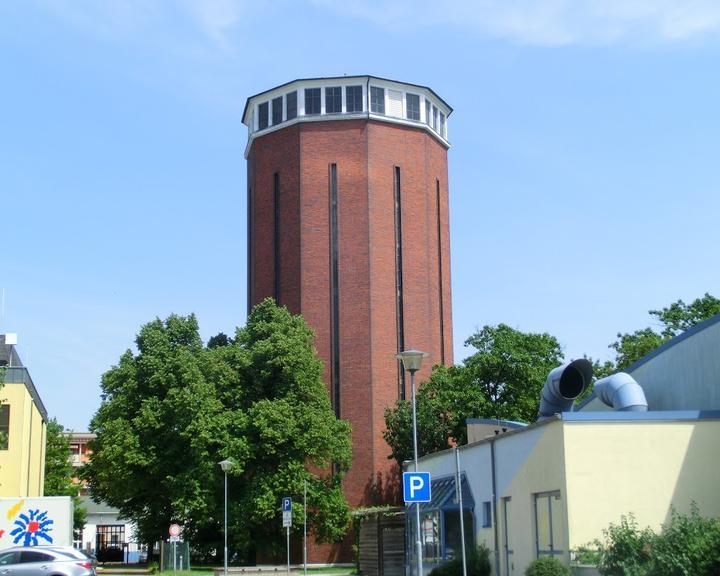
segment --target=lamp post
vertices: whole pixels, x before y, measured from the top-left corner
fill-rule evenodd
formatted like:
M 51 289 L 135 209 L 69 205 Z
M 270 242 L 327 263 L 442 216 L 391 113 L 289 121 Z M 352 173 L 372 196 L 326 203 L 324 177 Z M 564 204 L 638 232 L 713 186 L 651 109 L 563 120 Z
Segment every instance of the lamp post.
M 428 356 L 428 353 L 417 350 L 406 350 L 396 355 L 396 358 L 402 361 L 404 369 L 410 373 L 413 437 L 414 471 L 418 472 L 418 455 L 417 432 L 416 399 L 415 395 L 414 376 L 415 372 L 421 368 L 423 358 Z M 420 518 L 420 502 L 415 503 L 416 511 L 416 536 L 418 576 L 423 576 L 422 549 Z
M 219 464 L 224 473 L 224 576 L 227 576 L 228 562 L 227 532 L 227 511 L 228 507 L 227 486 L 227 472 L 233 467 L 234 463 L 228 459 L 219 462 Z

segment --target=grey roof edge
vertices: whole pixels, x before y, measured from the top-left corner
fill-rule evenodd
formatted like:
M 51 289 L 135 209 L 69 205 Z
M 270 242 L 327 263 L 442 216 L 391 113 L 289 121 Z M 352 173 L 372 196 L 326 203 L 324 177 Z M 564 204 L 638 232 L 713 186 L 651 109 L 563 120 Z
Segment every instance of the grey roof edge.
M 11 367 L 5 367 L 6 371 L 4 381 L 7 384 L 25 384 L 26 387 L 43 419 L 47 424 L 48 420 L 48 414 L 46 409 L 33 382 L 27 367 L 23 366 L 13 366 Z M 8 375 L 16 371 L 23 374 L 23 376 L 20 381 L 12 380 L 8 380 Z
M 373 75 L 347 75 L 345 76 L 337 76 L 306 78 L 298 78 L 262 91 L 248 97 L 245 104 L 242 115 L 242 121 L 244 125 L 250 101 L 271 91 L 288 86 L 295 83 L 317 80 L 338 80 L 351 78 L 366 79 L 374 79 L 382 81 L 392 82 L 409 85 L 429 91 L 433 95 L 448 108 L 448 117 L 452 114 L 453 108 L 431 88 L 427 86 Z
M 720 321 L 720 313 L 719 313 L 699 323 L 682 333 L 674 337 L 655 349 L 645 355 L 627 367 L 619 371 L 630 373 L 634 371 L 657 356 L 661 354 L 688 338 L 712 326 Z M 578 411 L 597 398 L 595 391 L 575 406 L 573 411 Z
M 528 426 L 528 424 L 526 423 L 515 421 L 511 421 L 502 419 L 486 418 L 466 418 L 466 424 L 484 424 L 504 426 L 512 429 L 521 428 Z
M 635 412 L 631 411 L 598 411 L 576 412 L 565 412 L 561 414 L 561 420 L 568 422 L 593 422 L 608 421 L 631 422 L 656 422 L 660 421 L 665 422 L 691 421 L 708 420 L 720 420 L 720 410 L 660 410 L 658 411 Z

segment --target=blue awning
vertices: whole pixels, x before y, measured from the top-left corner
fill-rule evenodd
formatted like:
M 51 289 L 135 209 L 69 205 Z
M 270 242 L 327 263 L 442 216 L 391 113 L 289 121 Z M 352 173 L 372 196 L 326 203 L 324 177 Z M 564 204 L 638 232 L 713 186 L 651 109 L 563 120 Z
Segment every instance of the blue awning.
M 440 510 L 456 510 L 460 508 L 457 499 L 455 476 L 451 476 L 431 481 L 431 501 L 422 503 L 420 509 L 421 511 Z M 475 505 L 471 490 L 464 472 L 461 476 L 461 482 L 463 509 L 473 509 Z

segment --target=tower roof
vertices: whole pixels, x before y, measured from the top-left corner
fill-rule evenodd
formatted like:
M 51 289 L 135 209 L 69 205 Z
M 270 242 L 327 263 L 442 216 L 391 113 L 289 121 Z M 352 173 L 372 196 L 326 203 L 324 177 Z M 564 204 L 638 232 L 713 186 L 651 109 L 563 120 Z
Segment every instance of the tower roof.
M 256 136 L 285 128 L 297 123 L 308 122 L 367 119 L 420 128 L 449 148 L 447 120 L 453 109 L 433 90 L 426 86 L 373 76 L 336 76 L 294 80 L 248 97 L 243 114 L 243 122 L 248 128 L 249 137 L 245 153 L 246 157 Z
M 415 87 L 429 92 L 448 109 L 447 115 L 449 116 L 453 110 L 451 106 L 437 94 L 434 90 L 427 86 L 411 83 L 370 75 L 360 75 L 358 76 L 337 76 L 296 79 L 277 86 L 248 97 L 243 112 L 243 123 L 248 125 L 247 118 L 248 109 L 252 100 L 259 98 L 274 91 L 283 89 L 295 84 L 300 84 L 312 81 L 325 81 L 340 80 L 344 81 L 356 79 L 357 80 L 367 80 L 372 79 Z

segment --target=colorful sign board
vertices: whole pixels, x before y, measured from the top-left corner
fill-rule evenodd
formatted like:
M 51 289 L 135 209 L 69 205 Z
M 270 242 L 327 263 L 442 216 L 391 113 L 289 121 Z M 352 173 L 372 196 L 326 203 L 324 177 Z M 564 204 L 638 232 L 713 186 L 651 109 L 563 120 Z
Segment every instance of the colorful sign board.
M 13 546 L 40 546 L 45 545 L 72 546 L 73 510 L 71 497 L 0 498 L 0 548 L 5 548 Z

